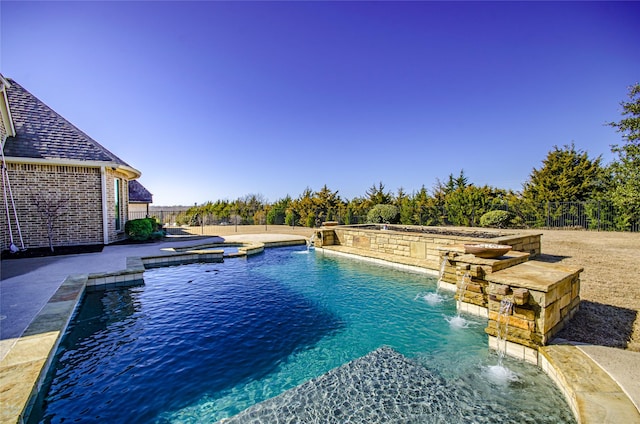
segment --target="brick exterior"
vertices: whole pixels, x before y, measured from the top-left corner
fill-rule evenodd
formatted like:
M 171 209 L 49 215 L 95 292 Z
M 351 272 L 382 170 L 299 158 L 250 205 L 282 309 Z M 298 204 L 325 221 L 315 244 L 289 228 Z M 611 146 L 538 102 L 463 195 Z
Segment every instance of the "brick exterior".
M 53 246 L 97 244 L 104 243 L 102 199 L 102 178 L 100 168 L 93 167 L 14 163 L 7 163 L 8 173 L 24 241 L 25 248 L 47 247 L 49 244 L 45 217 L 39 212 L 33 201 L 34 198 L 65 199 L 67 203 L 63 214 L 55 221 L 53 235 Z M 114 178 L 122 177 L 121 221 L 124 230 L 128 198 L 127 189 L 127 178 L 107 168 L 106 177 L 109 243 L 123 239 L 125 233 L 115 231 Z M 1 251 L 8 249 L 10 242 L 6 212 L 0 214 Z M 20 248 L 19 238 L 13 213 L 10 205 L 10 211 L 14 242 Z

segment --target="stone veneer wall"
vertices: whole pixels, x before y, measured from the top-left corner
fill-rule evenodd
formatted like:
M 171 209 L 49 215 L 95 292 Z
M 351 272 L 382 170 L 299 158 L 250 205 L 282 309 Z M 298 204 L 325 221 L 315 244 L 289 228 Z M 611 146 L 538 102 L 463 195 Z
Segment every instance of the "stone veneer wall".
M 356 249 L 365 256 L 369 253 L 377 256 L 382 255 L 387 256 L 388 260 L 408 265 L 420 266 L 439 270 L 441 261 L 441 252 L 438 247 L 446 245 L 461 245 L 467 243 L 491 243 L 508 244 L 513 246 L 513 250 L 526 252 L 533 256 L 538 255 L 541 250 L 540 234 L 508 234 L 493 230 L 458 229 L 452 230 L 441 227 L 433 227 L 433 233 L 370 229 L 365 227 L 351 226 L 335 226 L 320 229 L 316 231 L 316 246 L 339 245 Z M 496 233 L 494 238 L 484 238 L 474 237 L 473 233 L 479 231 L 485 233 Z M 448 234 L 452 232 L 470 235 L 461 236 Z M 410 228 L 430 228 L 428 227 L 416 227 L 406 226 Z
M 509 252 L 506 256 L 495 259 L 483 259 L 453 251 L 444 252 L 443 258 L 446 259 L 442 281 L 454 285 L 456 292 L 455 297 L 465 303 L 488 309 L 488 325 L 484 332 L 494 337 L 506 336 L 507 341 L 533 349 L 546 345 L 550 340 L 579 309 L 580 275 L 582 268 L 568 268 L 560 265 L 529 260 L 529 255 L 521 252 Z M 505 298 L 513 304 L 510 309 L 500 314 L 501 302 Z
M 517 281 L 510 281 L 499 274 L 487 276 L 489 283 L 489 320 L 488 327 L 484 330 L 491 336 L 498 337 L 500 326 L 508 325 L 508 331 L 507 340 L 524 346 L 535 347 L 547 345 L 556 333 L 561 330 L 579 309 L 580 299 L 580 274 L 583 269 L 572 269 L 560 270 L 552 264 L 536 263 L 525 263 L 524 267 L 540 266 L 540 274 L 548 274 L 549 278 L 546 285 L 523 284 Z M 501 300 L 507 298 L 513 302 L 513 308 L 505 316 L 499 317 L 498 313 Z M 545 268 L 552 268 L 547 271 Z

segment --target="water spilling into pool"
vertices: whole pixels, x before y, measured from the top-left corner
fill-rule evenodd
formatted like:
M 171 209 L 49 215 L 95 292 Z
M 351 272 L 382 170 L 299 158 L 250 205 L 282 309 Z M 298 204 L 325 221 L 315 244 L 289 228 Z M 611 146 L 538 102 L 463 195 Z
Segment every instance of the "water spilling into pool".
M 435 306 L 445 301 L 446 297 L 436 292 L 432 292 L 430 293 L 425 293 L 427 294 L 422 293 L 417 296 L 416 299 L 421 299 L 425 302 L 433 306 Z
M 504 357 L 504 366 L 518 378 L 493 380 L 490 373 L 498 358 L 487 349 L 486 320 L 464 315 L 466 325 L 454 327 L 446 318 L 457 317 L 455 299 L 445 296 L 441 302 L 430 303 L 425 296 L 436 289 L 436 278 L 307 251 L 304 247 L 268 249 L 262 254 L 244 259 L 231 259 L 219 264 L 200 264 L 151 270 L 145 273 L 145 286 L 101 293 L 89 293 L 59 351 L 58 361 L 43 408 L 32 421 L 136 422 L 181 423 L 213 422 L 229 417 L 380 348 L 385 345 L 427 368 L 434 377 L 428 392 L 448 394 L 432 401 L 461 405 L 461 421 L 450 421 L 450 417 L 434 415 L 431 422 L 519 422 L 541 423 L 574 422 L 570 411 L 553 383 L 536 367 Z

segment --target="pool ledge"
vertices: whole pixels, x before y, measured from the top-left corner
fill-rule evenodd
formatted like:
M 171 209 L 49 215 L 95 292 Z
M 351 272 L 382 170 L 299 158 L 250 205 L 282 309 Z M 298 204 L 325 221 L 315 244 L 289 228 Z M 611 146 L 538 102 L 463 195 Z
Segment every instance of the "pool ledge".
M 223 250 L 202 250 L 202 245 L 188 248 L 183 251 L 152 256 L 126 258 L 126 269 L 114 272 L 69 275 L 19 338 L 0 340 L 0 423 L 25 423 L 36 401 L 60 342 L 85 292 L 105 290 L 143 284 L 144 269 L 201 262 L 223 262 Z M 224 257 L 233 257 L 261 253 L 264 248 L 305 244 L 305 239 L 277 241 L 244 243 L 247 251 L 241 254 L 224 255 Z
M 55 352 L 77 306 L 82 298 L 89 278 L 88 274 L 68 276 L 55 293 L 27 328 L 21 337 L 2 341 L 2 349 L 7 352 L 0 362 L 0 406 L 0 423 L 21 423 L 25 422 L 45 379 L 46 373 L 53 360 Z

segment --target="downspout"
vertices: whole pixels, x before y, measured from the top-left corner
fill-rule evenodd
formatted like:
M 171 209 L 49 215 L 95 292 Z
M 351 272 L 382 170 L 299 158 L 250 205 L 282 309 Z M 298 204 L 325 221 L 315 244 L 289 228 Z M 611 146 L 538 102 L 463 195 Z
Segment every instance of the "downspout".
M 108 210 L 107 187 L 107 181 L 106 170 L 105 166 L 100 166 L 101 174 L 101 184 L 102 198 L 103 234 L 103 242 L 105 245 L 109 244 L 109 237 L 108 214 Z

